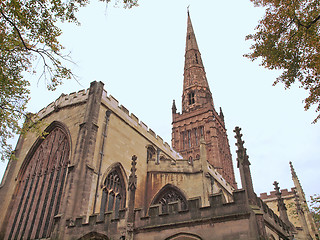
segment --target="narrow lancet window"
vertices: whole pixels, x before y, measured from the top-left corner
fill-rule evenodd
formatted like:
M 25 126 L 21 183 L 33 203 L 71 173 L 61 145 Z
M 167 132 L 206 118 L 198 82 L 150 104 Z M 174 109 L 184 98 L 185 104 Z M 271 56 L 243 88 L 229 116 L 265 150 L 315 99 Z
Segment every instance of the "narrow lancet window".
M 188 147 L 191 148 L 192 147 L 191 142 L 191 131 L 189 130 L 187 131 L 188 135 Z
M 200 128 L 200 136 L 203 137 L 204 137 L 204 127 L 202 125 Z
M 194 131 L 195 137 L 195 145 L 198 146 L 198 137 L 197 130 L 195 127 Z
M 190 92 L 188 95 L 188 101 L 189 105 L 190 105 L 195 103 L 194 92 Z

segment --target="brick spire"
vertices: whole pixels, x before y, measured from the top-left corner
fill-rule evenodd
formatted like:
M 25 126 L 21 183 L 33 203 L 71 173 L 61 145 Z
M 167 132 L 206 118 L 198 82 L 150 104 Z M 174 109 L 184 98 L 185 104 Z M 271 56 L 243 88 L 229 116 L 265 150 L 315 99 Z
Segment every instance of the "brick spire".
M 185 60 L 184 76 L 182 102 L 182 112 L 177 112 L 177 108 L 174 101 L 172 105 L 172 147 L 181 154 L 184 159 L 192 160 L 200 158 L 200 140 L 203 136 L 205 143 L 206 154 L 207 158 L 206 161 L 218 171 L 224 178 L 227 182 L 237 189 L 234 173 L 230 149 L 222 111 L 220 111 L 220 116 L 215 110 L 211 94 L 206 77 L 206 75 L 190 18 L 189 12 L 188 12 Z
M 188 10 L 187 30 L 186 41 L 185 57 L 184 78 L 183 90 L 182 101 L 182 112 L 187 112 L 191 110 L 196 109 L 203 106 L 207 104 L 213 105 L 212 97 L 207 80 L 206 75 L 201 56 L 197 43 L 194 31 L 192 25 L 190 15 Z

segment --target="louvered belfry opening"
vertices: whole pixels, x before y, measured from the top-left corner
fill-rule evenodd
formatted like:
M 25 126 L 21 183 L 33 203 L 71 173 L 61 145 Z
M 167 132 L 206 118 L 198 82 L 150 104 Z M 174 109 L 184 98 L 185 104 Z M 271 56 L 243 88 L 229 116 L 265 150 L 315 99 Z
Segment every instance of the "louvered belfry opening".
M 125 207 L 126 192 L 124 182 L 120 171 L 118 167 L 117 167 L 111 171 L 106 178 L 104 182 L 104 187 L 103 185 L 101 204 L 100 214 L 102 215 L 106 212 L 113 211 L 115 212 L 115 216 L 117 216 L 119 212 L 119 210 Z
M 37 239 L 50 237 L 53 226 L 53 217 L 58 214 L 67 172 L 67 168 L 70 148 L 69 140 L 65 131 L 59 127 L 55 127 L 38 146 L 26 164 L 24 169 L 19 173 L 20 177 L 13 202 L 12 211 L 6 233 L 6 239 Z

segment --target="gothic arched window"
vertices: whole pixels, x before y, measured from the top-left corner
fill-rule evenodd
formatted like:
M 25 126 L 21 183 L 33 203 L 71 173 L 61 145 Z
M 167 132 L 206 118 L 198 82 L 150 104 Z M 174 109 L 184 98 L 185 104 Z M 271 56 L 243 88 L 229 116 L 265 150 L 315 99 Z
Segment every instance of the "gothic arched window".
M 114 211 L 117 215 L 120 209 L 125 207 L 125 201 L 126 197 L 125 196 L 126 192 L 123 178 L 120 170 L 118 166 L 110 172 L 105 179 L 102 191 L 102 196 L 100 213 L 101 215 L 108 211 Z
M 158 194 L 158 195 L 153 202 L 153 204 L 161 204 L 163 213 L 168 211 L 168 204 L 174 202 L 179 202 L 181 206 L 181 210 L 186 210 L 187 208 L 187 203 L 186 199 L 182 193 L 179 189 L 173 186 L 169 185 L 168 185 L 164 187 L 163 188 Z
M 53 225 L 53 217 L 58 214 L 67 172 L 67 168 L 69 156 L 70 144 L 66 132 L 60 127 L 56 126 L 46 137 L 44 140 L 38 140 L 34 148 L 34 150 L 24 162 L 19 173 L 19 180 L 15 196 L 12 205 L 12 210 L 6 233 L 6 239 L 37 239 L 50 237 Z
M 155 155 L 155 151 L 154 147 L 150 145 L 150 146 L 147 147 L 147 162 L 151 161 L 154 157 Z

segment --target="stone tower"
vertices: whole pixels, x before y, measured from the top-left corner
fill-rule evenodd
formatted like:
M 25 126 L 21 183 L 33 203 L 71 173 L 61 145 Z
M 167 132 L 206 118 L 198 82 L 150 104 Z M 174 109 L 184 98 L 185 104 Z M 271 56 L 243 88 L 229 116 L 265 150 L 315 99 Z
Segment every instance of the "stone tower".
M 199 159 L 200 153 L 200 137 L 205 139 L 208 162 L 234 187 L 237 188 L 235 180 L 231 154 L 225 126 L 224 118 L 221 107 L 219 115 L 215 110 L 213 102 L 212 94 L 209 87 L 204 67 L 188 11 L 185 59 L 182 104 L 182 113 L 177 113 L 177 109 L 174 100 L 172 107 L 172 145 L 175 150 L 181 153 L 184 159 L 188 159 L 190 164 L 193 164 L 193 161 Z

